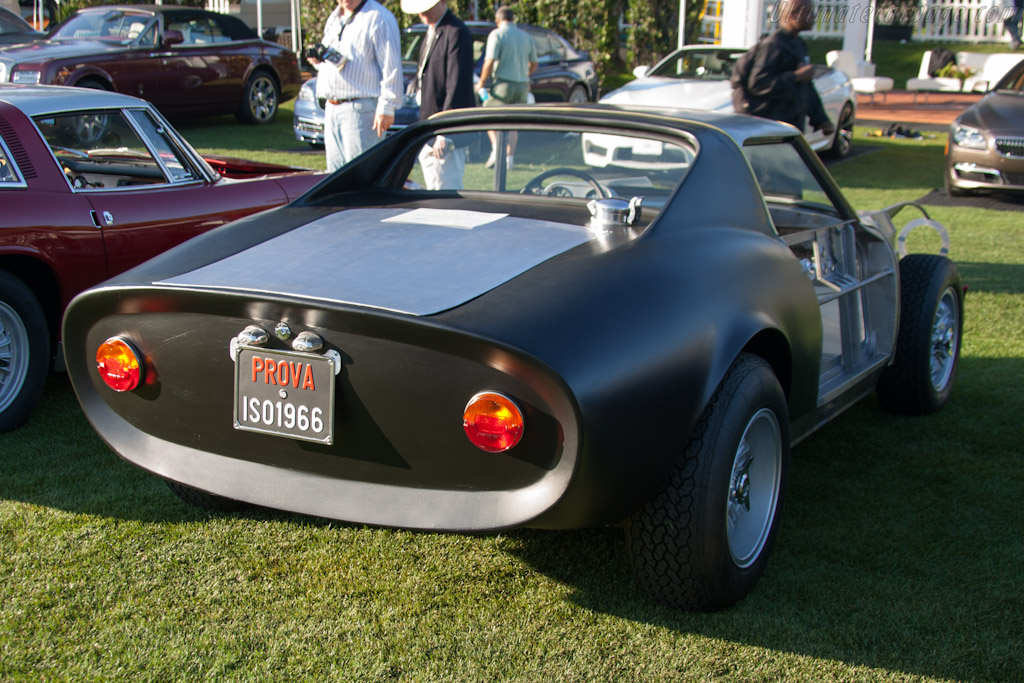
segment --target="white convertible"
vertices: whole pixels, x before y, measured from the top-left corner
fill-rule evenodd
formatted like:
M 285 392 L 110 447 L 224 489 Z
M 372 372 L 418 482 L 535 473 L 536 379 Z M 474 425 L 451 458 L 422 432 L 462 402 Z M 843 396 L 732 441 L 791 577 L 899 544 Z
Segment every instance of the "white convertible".
M 747 49 L 718 46 L 689 46 L 676 50 L 652 67 L 639 66 L 634 69 L 635 80 L 603 96 L 600 101 L 611 104 L 638 105 L 733 112 L 729 79 L 733 64 Z M 824 107 L 836 129 L 832 136 L 826 136 L 817 131 L 806 131 L 805 136 L 814 150 L 840 157 L 846 156 L 850 149 L 856 109 L 856 97 L 848 77 L 841 71 L 819 64 L 815 72 L 814 83 L 821 97 Z

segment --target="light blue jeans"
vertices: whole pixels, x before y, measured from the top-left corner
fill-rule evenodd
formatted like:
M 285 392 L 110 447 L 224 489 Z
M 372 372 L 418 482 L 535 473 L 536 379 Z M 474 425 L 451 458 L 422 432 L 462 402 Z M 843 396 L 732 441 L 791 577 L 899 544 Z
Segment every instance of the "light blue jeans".
M 333 172 L 381 140 L 373 130 L 373 122 L 376 111 L 376 100 L 372 98 L 363 98 L 335 105 L 328 102 L 325 108 L 325 118 L 324 129 L 327 170 Z

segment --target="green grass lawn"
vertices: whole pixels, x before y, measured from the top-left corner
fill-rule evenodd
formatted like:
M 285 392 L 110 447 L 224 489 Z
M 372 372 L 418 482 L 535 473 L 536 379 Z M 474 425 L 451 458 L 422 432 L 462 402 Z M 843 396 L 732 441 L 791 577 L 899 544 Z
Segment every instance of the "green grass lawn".
M 261 510 L 227 515 L 209 515 L 180 503 L 160 480 L 118 459 L 86 424 L 65 375 L 50 378 L 41 408 L 24 427 L 0 440 L 0 681 L 386 681 L 1007 681 L 1024 679 L 1021 654 L 1024 548 L 1022 427 L 1024 364 L 1024 213 L 966 208 L 929 208 L 951 231 L 954 257 L 969 286 L 962 364 L 953 398 L 942 413 L 917 419 L 889 415 L 872 396 L 797 447 L 777 546 L 766 575 L 751 596 L 732 610 L 711 614 L 686 614 L 650 603 L 634 588 L 619 528 L 564 532 L 521 530 L 496 535 L 466 536 L 367 528 Z M 878 148 L 832 167 L 834 175 L 860 211 L 917 198 L 939 185 L 943 139 L 920 142 L 866 139 L 858 128 L 856 143 Z M 290 111 L 268 128 L 244 128 L 222 120 L 179 127 L 199 148 L 311 166 L 324 162 L 290 139 Z

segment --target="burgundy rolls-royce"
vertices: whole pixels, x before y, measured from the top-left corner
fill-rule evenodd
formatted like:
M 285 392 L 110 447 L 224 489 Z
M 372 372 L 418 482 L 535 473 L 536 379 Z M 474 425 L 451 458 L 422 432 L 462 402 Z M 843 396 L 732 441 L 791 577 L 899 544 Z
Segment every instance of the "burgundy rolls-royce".
M 26 419 L 37 400 L 58 349 L 61 314 L 76 293 L 125 270 L 193 236 L 227 222 L 289 202 L 323 178 L 323 174 L 285 166 L 200 156 L 149 103 L 139 99 L 103 91 L 51 86 L 7 85 L 0 85 L 0 249 L 0 432 L 14 428 Z
M 6 48 L 0 54 L 0 82 L 64 85 L 105 89 L 148 99 L 167 116 L 204 116 L 234 113 L 242 123 L 263 124 L 274 121 L 279 103 L 297 95 L 301 81 L 296 55 L 285 47 L 260 39 L 252 29 L 236 17 L 193 8 L 170 5 L 105 5 L 80 9 L 51 32 L 47 40 L 24 46 Z

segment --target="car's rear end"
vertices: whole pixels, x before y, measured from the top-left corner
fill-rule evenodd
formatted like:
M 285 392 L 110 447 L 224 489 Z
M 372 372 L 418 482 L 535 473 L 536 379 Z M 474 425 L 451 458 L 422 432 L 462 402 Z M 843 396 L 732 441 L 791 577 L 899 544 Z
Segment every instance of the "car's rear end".
M 471 230 L 429 224 L 452 219 L 452 212 L 377 208 L 328 213 L 263 241 L 252 233 L 278 227 L 279 221 L 252 219 L 213 233 L 118 280 L 80 295 L 67 309 L 65 328 L 69 372 L 86 413 L 102 437 L 123 457 L 167 479 L 219 496 L 303 513 L 372 524 L 467 530 L 504 528 L 534 521 L 562 498 L 576 467 L 580 429 L 574 399 L 562 380 L 534 355 L 494 340 L 471 324 L 446 322 L 444 313 L 496 290 L 518 274 L 589 239 L 585 228 L 486 214 L 464 214 L 484 223 Z M 227 245 L 230 253 L 244 232 L 254 244 L 223 257 L 208 255 Z M 508 317 L 530 309 L 509 306 Z
M 165 478 L 224 497 L 318 516 L 409 528 L 490 529 L 521 525 L 538 516 L 560 498 L 572 475 L 577 447 L 576 409 L 557 377 L 534 359 L 510 348 L 412 316 L 313 301 L 284 301 L 271 294 L 208 292 L 172 287 L 109 288 L 91 291 L 70 307 L 65 329 L 80 347 L 67 350 L 70 374 L 87 415 L 102 437 L 126 459 Z

